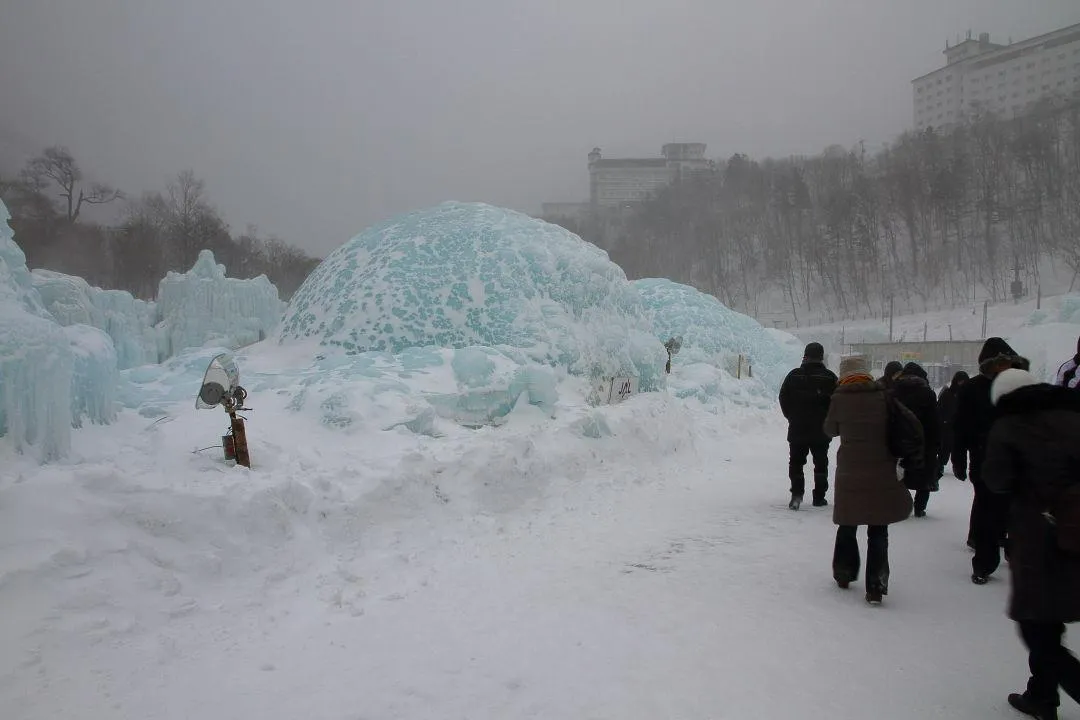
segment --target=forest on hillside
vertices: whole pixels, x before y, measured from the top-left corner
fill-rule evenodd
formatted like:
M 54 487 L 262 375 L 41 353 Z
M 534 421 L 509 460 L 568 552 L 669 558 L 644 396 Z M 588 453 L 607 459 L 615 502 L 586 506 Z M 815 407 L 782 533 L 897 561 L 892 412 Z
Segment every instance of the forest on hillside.
M 1080 267 L 1080 98 L 1043 100 L 1022 117 L 1008 120 L 983 112 L 945 133 L 931 129 L 904 134 L 878 152 L 868 152 L 861 144 L 849 149 L 833 146 L 818 156 L 757 161 L 738 153 L 707 172 L 682 178 L 629 211 L 566 225 L 606 249 L 631 277 L 663 276 L 692 285 L 719 297 L 725 304 L 754 315 L 782 294 L 786 311 L 798 321 L 800 313 L 829 314 L 837 319 L 887 313 L 892 300 L 914 309 L 969 303 L 975 295 L 995 301 L 1007 299 L 1017 278 L 1033 291 L 1040 284 L 1040 270 L 1052 262 L 1070 269 L 1075 284 Z
M 31 268 L 42 268 L 79 276 L 100 288 L 125 290 L 142 299 L 155 299 L 159 280 L 169 271 L 184 272 L 192 267 L 201 249 L 210 249 L 231 277 L 248 278 L 264 274 L 275 284 L 284 300 L 291 296 L 319 261 L 276 237 L 261 237 L 254 227 L 234 235 L 206 193 L 205 183 L 190 171 L 180 172 L 164 189 L 132 198 L 108 184 L 88 181 L 71 151 L 56 145 L 29 160 L 19 172 L 10 177 L 0 177 L 0 195 L 12 215 L 11 226 Z M 119 205 L 119 222 L 106 225 L 85 220 L 85 212 L 94 205 Z

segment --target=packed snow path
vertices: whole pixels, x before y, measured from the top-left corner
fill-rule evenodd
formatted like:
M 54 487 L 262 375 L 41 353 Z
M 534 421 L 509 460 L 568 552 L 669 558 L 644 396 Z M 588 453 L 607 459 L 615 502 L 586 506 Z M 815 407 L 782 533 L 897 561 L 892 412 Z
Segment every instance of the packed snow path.
M 190 455 L 193 445 L 213 434 L 221 419 L 179 410 L 176 421 L 156 424 L 128 413 L 110 428 L 92 427 L 75 434 L 80 463 L 0 472 L 0 704 L 5 718 L 332 720 L 534 718 L 735 718 L 1010 718 L 1004 696 L 1024 686 L 1026 658 L 1005 612 L 1007 569 L 986 588 L 971 585 L 965 535 L 971 487 L 947 476 L 925 519 L 906 521 L 891 531 L 891 592 L 880 609 L 866 606 L 860 589 L 838 590 L 829 573 L 834 526 L 828 509 L 787 510 L 786 449 L 782 424 L 753 412 L 713 415 L 654 393 L 606 411 L 616 437 L 571 442 L 559 422 L 519 415 L 509 426 L 435 440 L 393 435 L 360 437 L 293 422 L 251 421 L 255 471 L 224 469 L 214 453 Z

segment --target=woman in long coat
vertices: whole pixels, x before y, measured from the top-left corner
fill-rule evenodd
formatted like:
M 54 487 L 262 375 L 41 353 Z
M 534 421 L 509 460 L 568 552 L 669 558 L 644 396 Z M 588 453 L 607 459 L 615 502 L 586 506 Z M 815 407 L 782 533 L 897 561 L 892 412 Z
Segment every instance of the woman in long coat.
M 889 569 L 888 554 L 888 525 L 908 519 L 914 506 L 909 492 L 897 477 L 897 460 L 890 451 L 887 436 L 889 431 L 886 391 L 869 373 L 866 357 L 852 356 L 841 360 L 839 385 L 832 398 L 825 426 L 827 435 L 840 438 L 835 477 L 833 522 L 838 525 L 833 558 L 833 575 L 838 585 L 845 589 L 858 577 L 860 562 L 857 527 L 866 524 L 868 537 L 866 579 L 866 601 L 877 605 L 888 592 Z
M 998 413 L 988 439 L 983 475 L 988 490 L 1012 495 L 1009 523 L 1011 586 L 1010 617 L 1018 623 L 1022 638 L 1029 651 L 1030 678 L 1025 693 L 1009 695 L 1009 702 L 1019 711 L 1043 720 L 1056 719 L 1060 687 L 1080 702 L 1080 663 L 1061 643 L 1066 624 L 1080 620 L 1080 556 L 1060 548 L 1059 539 L 1077 531 L 1065 522 L 1070 495 L 1080 483 L 1080 393 L 1036 381 L 1026 370 L 1008 369 L 997 376 L 991 387 L 991 399 Z M 1072 505 L 1080 505 L 1080 499 L 1072 499 Z

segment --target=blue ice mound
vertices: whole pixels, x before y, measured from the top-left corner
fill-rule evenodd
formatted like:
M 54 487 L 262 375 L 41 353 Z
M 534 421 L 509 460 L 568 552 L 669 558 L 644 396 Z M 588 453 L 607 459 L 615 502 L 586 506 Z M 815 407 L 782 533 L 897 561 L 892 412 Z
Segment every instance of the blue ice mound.
M 8 221 L 10 216 L 5 205 L 0 200 L 0 437 L 18 452 L 32 453 L 41 461 L 56 459 L 69 451 L 71 424 L 71 390 L 74 359 L 69 340 L 59 325 L 51 318 L 33 284 L 22 250 L 15 244 Z
M 156 305 L 135 298 L 125 291 L 103 289 L 91 286 L 82 278 L 48 270 L 34 269 L 32 273 L 33 282 L 46 308 L 59 324 L 66 327 L 78 324 L 88 325 L 103 331 L 111 338 L 115 349 L 118 367 L 124 369 L 160 361 L 158 332 L 153 326 L 156 321 Z
M 790 342 L 780 342 L 776 333 L 768 331 L 753 319 L 727 308 L 716 297 L 701 292 L 694 288 L 664 279 L 643 279 L 633 282 L 651 316 L 654 331 L 661 338 L 682 336 L 682 347 L 674 362 L 680 365 L 700 363 L 730 370 L 737 366 L 739 355 L 752 367 L 753 377 L 761 382 L 764 390 L 769 393 L 777 392 L 787 372 L 799 363 L 801 348 Z
M 399 354 L 411 348 L 431 346 L 455 349 L 486 346 L 523 364 L 532 363 L 564 367 L 571 373 L 586 376 L 638 375 L 643 390 L 654 389 L 661 381 L 666 353 L 643 317 L 641 300 L 621 269 L 599 249 L 566 230 L 519 213 L 482 204 L 445 203 L 430 209 L 410 213 L 365 231 L 329 255 L 297 291 L 287 309 L 280 333 L 281 343 L 308 341 L 349 354 L 380 352 Z M 459 359 L 459 363 L 480 363 L 463 374 L 484 376 L 484 361 L 474 354 Z
M 224 266 L 217 263 L 211 251 L 202 249 L 192 270 L 185 273 L 170 272 L 160 281 L 156 309 L 161 338 L 162 357 L 171 357 L 186 349 L 217 345 L 235 349 L 264 339 L 273 333 L 281 318 L 282 306 L 277 289 L 264 275 L 251 279 L 227 278 Z

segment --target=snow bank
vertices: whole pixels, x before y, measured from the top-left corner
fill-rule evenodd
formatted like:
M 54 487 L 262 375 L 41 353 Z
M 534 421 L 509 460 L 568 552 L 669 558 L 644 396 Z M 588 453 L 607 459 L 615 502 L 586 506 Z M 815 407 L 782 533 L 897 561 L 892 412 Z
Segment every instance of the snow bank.
M 169 272 L 159 284 L 157 312 L 165 357 L 170 357 L 188 348 L 212 344 L 236 348 L 263 340 L 273 332 L 281 318 L 282 305 L 276 287 L 263 275 L 250 279 L 227 278 L 224 265 L 217 264 L 211 251 L 202 249 L 192 270 L 185 273 Z
M 47 312 L 34 286 L 21 249 L 15 244 L 8 222 L 10 216 L 5 205 L 0 200 L 0 436 L 17 451 L 30 453 L 42 461 L 58 458 L 70 448 L 72 374 L 74 360 L 69 339 Z
M 579 376 L 637 375 L 644 390 L 659 386 L 666 354 L 643 320 L 641 300 L 621 270 L 602 251 L 564 229 L 515 212 L 480 204 L 446 203 L 431 209 L 414 212 L 364 231 L 326 258 L 293 296 L 280 330 L 283 344 L 312 339 L 321 347 L 351 354 L 370 352 L 400 353 L 410 348 L 432 346 L 446 348 L 487 347 L 524 365 L 531 363 L 562 367 Z
M 689 373 L 697 378 L 690 386 L 676 390 L 682 394 L 695 387 L 694 394 L 704 399 L 719 393 L 737 393 L 748 386 L 733 383 L 707 368 L 727 369 L 736 367 L 740 354 L 750 366 L 759 391 L 773 399 L 786 373 L 799 362 L 802 349 L 795 338 L 774 330 L 767 330 L 751 318 L 727 308 L 716 298 L 690 287 L 664 279 L 642 279 L 632 283 L 639 292 L 650 315 L 654 331 L 663 339 L 678 336 L 682 338 L 682 348 L 673 363 L 685 366 L 700 364 L 706 365 Z

